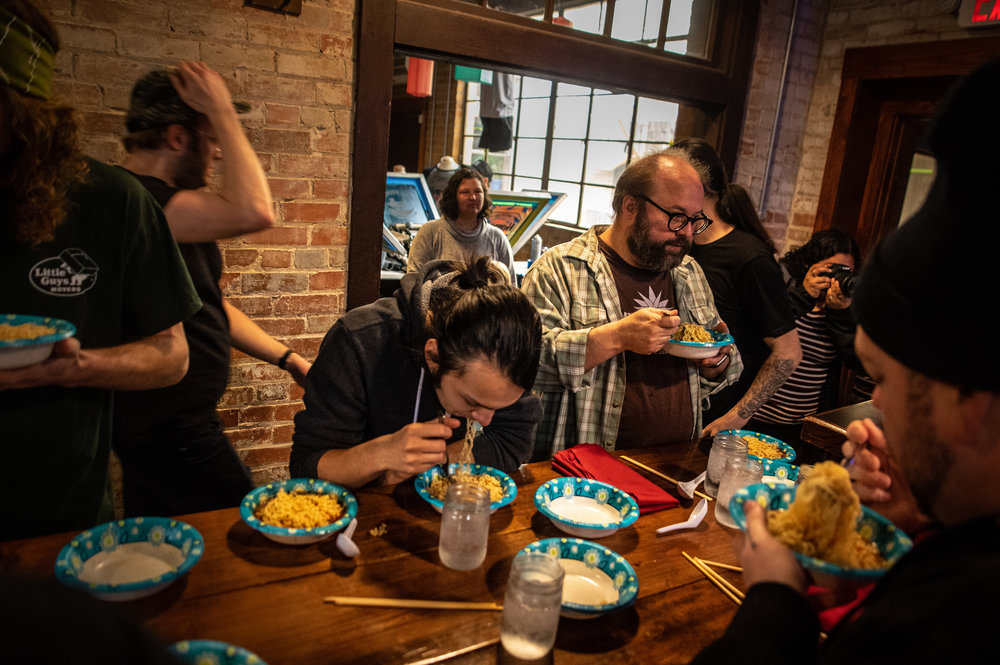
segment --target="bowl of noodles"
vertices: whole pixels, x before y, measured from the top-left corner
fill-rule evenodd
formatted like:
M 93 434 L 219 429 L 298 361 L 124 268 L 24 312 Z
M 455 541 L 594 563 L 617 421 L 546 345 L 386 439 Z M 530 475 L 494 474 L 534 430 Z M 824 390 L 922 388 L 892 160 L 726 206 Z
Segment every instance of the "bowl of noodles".
M 505 473 L 495 468 L 483 465 L 450 463 L 447 468 L 455 482 L 468 482 L 482 485 L 490 491 L 490 513 L 511 503 L 517 495 L 517 488 L 513 480 Z M 439 512 L 443 510 L 443 500 L 449 484 L 443 473 L 441 466 L 434 466 L 415 477 L 415 487 L 418 494 Z
M 690 323 L 682 323 L 663 349 L 671 355 L 689 359 L 701 359 L 713 357 L 719 353 L 719 348 L 735 343 L 732 336 L 727 333 L 708 329 L 698 324 Z
M 8 314 L 0 316 L 0 369 L 15 369 L 29 366 L 45 360 L 50 356 L 55 343 L 76 334 L 76 329 L 73 324 L 63 320 L 49 317 Z
M 57 579 L 65 585 L 86 591 L 102 600 L 127 601 L 151 595 L 168 586 L 191 569 L 200 559 L 204 550 L 204 539 L 194 527 L 184 522 L 164 517 L 134 517 L 106 523 L 81 532 L 63 547 L 56 559 L 54 572 Z
M 733 429 L 724 431 L 721 433 L 732 434 L 746 440 L 748 449 L 748 457 L 758 461 L 765 465 L 764 475 L 775 475 L 768 473 L 769 461 L 773 460 L 778 463 L 789 463 L 795 460 L 796 452 L 794 448 L 780 439 L 761 433 L 748 430 L 737 430 Z
M 639 508 L 635 500 L 627 493 L 607 483 L 591 479 L 575 477 L 549 479 L 536 490 L 534 501 L 536 508 L 558 528 L 571 535 L 583 538 L 597 538 L 613 534 L 620 528 L 631 526 L 639 517 Z
M 883 575 L 889 567 L 912 547 L 911 539 L 887 519 L 860 503 L 850 484 L 848 473 L 835 462 L 823 462 L 815 467 L 799 486 L 771 482 L 754 484 L 737 491 L 730 502 L 729 514 L 743 531 L 746 527 L 745 502 L 755 501 L 768 511 L 768 528 L 777 539 L 790 548 L 801 565 L 815 574 L 848 580 L 871 581 Z
M 240 514 L 245 523 L 273 541 L 284 544 L 307 545 L 326 540 L 350 523 L 357 514 L 358 506 L 356 499 L 347 489 L 326 480 L 297 478 L 273 482 L 256 488 L 246 495 L 240 505 Z

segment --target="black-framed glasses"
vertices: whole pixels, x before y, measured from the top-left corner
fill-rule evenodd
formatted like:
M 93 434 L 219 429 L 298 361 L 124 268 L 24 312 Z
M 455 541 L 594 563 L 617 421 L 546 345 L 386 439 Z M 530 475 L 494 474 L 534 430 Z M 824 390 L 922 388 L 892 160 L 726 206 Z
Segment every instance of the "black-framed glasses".
M 684 227 L 690 223 L 692 227 L 692 234 L 696 235 L 702 232 L 715 221 L 709 218 L 705 214 L 700 212 L 694 216 L 689 216 L 682 213 L 672 212 L 664 208 L 653 201 L 648 197 L 643 194 L 638 196 L 668 217 L 667 226 L 669 230 L 676 232 L 681 231 Z
M 221 146 L 216 136 L 204 131 L 196 129 L 192 130 L 203 137 L 207 138 L 215 153 L 221 156 L 222 152 Z

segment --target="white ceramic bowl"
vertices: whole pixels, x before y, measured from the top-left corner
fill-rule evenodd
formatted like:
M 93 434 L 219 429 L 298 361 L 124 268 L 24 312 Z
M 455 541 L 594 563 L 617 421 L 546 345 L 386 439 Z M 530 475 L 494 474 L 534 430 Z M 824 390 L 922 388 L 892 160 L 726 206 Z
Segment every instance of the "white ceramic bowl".
M 551 538 L 533 542 L 520 552 L 540 552 L 558 559 L 565 572 L 561 613 L 564 617 L 585 619 L 594 618 L 627 607 L 635 602 L 638 592 L 638 578 L 632 566 L 620 555 L 600 544 L 577 538 Z
M 566 477 L 553 479 L 541 485 L 535 493 L 534 500 L 536 508 L 556 526 L 565 532 L 581 538 L 598 538 L 613 534 L 619 529 L 633 524 L 639 517 L 639 507 L 631 496 L 610 484 L 585 478 Z
M 55 564 L 55 576 L 64 584 L 87 591 L 103 600 L 126 601 L 150 595 L 164 588 L 192 568 L 202 555 L 204 544 L 201 534 L 191 525 L 173 519 L 158 517 L 136 517 L 106 523 L 78 534 L 60 551 Z
M 347 489 L 326 480 L 297 478 L 273 482 L 256 488 L 247 494 L 241 503 L 240 514 L 244 522 L 270 539 L 281 544 L 308 545 L 328 539 L 338 531 L 346 527 L 357 514 L 358 506 L 356 499 Z M 255 512 L 258 506 L 276 495 L 283 489 L 287 494 L 296 491 L 311 493 L 327 494 L 335 497 L 344 509 L 340 518 L 333 523 L 313 528 L 287 528 L 264 524 L 256 517 Z

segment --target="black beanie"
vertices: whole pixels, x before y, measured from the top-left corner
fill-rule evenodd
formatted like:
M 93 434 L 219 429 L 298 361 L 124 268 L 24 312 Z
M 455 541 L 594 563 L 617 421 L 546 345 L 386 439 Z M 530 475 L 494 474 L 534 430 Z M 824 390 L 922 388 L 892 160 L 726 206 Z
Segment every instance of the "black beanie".
M 863 267 L 852 304 L 861 328 L 883 350 L 907 367 L 931 377 L 966 389 L 1000 391 L 1000 356 L 992 352 L 989 341 L 995 336 L 1000 283 L 1000 172 L 995 167 L 1000 161 L 1000 132 L 995 125 L 1000 106 L 1000 59 L 992 60 L 959 80 L 938 108 L 929 133 L 929 144 L 937 164 L 937 174 L 926 201 L 916 213 L 882 241 Z

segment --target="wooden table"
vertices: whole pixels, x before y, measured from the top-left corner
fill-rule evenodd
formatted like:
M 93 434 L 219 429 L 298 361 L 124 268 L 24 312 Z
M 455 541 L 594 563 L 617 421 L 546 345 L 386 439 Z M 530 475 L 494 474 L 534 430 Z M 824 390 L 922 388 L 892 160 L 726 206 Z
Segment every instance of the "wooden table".
M 871 417 L 876 424 L 881 424 L 881 415 L 879 411 L 870 400 L 862 402 L 841 407 L 812 415 L 804 419 L 800 436 L 803 441 L 818 447 L 835 459 L 842 458 L 841 446 L 846 438 L 846 427 L 853 421 Z
M 379 596 L 501 602 L 512 557 L 524 546 L 538 539 L 565 535 L 534 508 L 533 495 L 539 484 L 557 476 L 546 462 L 523 466 L 516 501 L 492 515 L 488 554 L 485 563 L 474 571 L 452 571 L 440 564 L 437 553 L 439 514 L 416 494 L 412 482 L 358 491 L 359 526 L 354 536 L 362 555 L 353 560 L 342 557 L 332 540 L 302 548 L 274 543 L 242 523 L 236 508 L 181 516 L 205 537 L 205 555 L 186 576 L 155 595 L 127 603 L 129 610 L 169 643 L 184 639 L 218 639 L 248 648 L 271 665 L 300 665 L 342 663 L 515 663 L 498 644 L 501 613 L 485 611 L 429 611 L 335 606 L 322 601 L 328 595 Z M 733 532 L 714 523 L 714 501 L 704 522 L 695 530 L 657 536 L 655 528 L 686 519 L 692 502 L 684 499 L 679 507 L 642 516 L 635 524 L 598 541 L 627 558 L 639 577 L 639 596 L 634 606 L 595 620 L 561 619 L 556 646 L 547 662 L 566 663 L 651 662 L 682 664 L 724 631 L 736 606 L 682 557 L 681 552 L 719 562 L 737 563 L 731 544 Z M 0 567 L 51 578 L 56 555 L 73 533 L 0 543 Z M 677 479 L 686 480 L 705 469 L 706 459 L 693 443 L 662 448 L 626 451 L 627 455 Z M 675 493 L 672 484 L 640 471 L 656 483 Z M 728 580 L 742 587 L 740 575 L 720 570 Z M 388 531 L 377 537 L 368 532 L 383 522 Z

